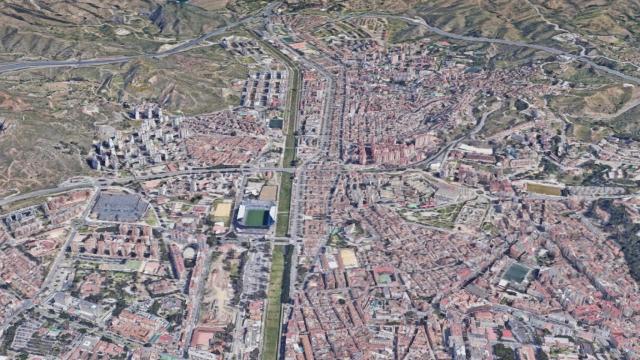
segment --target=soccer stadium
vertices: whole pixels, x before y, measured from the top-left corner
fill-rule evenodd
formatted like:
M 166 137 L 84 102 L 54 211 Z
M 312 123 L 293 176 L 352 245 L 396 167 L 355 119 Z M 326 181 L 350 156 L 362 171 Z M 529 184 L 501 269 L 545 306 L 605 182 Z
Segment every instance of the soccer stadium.
M 248 200 L 241 203 L 238 209 L 235 221 L 236 230 L 243 232 L 262 232 L 266 231 L 274 224 L 276 216 L 276 208 L 274 203 L 271 201 Z

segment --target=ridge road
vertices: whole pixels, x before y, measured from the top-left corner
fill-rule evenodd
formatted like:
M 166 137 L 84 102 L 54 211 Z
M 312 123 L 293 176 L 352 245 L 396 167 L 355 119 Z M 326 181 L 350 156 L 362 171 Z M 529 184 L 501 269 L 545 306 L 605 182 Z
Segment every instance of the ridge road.
M 74 59 L 56 61 L 52 60 L 28 61 L 0 64 L 0 74 L 17 71 L 30 69 L 64 67 L 84 67 L 123 63 L 140 58 L 161 58 L 189 50 L 209 38 L 223 33 L 233 28 L 248 22 L 261 15 L 267 15 L 281 3 L 275 2 L 268 5 L 257 14 L 245 17 L 237 22 L 229 24 L 188 41 L 169 50 L 160 53 L 115 57 L 111 58 L 82 60 Z M 577 55 L 560 49 L 542 45 L 496 38 L 478 37 L 457 34 L 446 31 L 431 25 L 421 18 L 413 18 L 405 16 L 377 13 L 367 13 L 359 15 L 347 15 L 344 19 L 355 17 L 380 17 L 393 18 L 420 25 L 425 27 L 430 31 L 441 36 L 463 41 L 491 43 L 512 46 L 529 48 L 547 52 L 555 55 L 564 56 L 587 64 L 597 69 L 623 79 L 640 85 L 640 78 L 627 74 L 596 63 L 586 56 L 581 54 Z
M 193 49 L 195 47 L 204 41 L 212 37 L 223 34 L 231 29 L 244 24 L 262 15 L 270 12 L 272 8 L 277 6 L 280 2 L 275 2 L 268 5 L 256 14 L 248 16 L 234 23 L 229 24 L 212 31 L 208 32 L 166 51 L 136 55 L 82 60 L 80 59 L 56 60 L 41 60 L 17 62 L 0 64 L 0 74 L 31 69 L 69 67 L 86 67 L 125 63 L 135 59 L 146 58 L 151 58 L 158 59 Z
M 383 17 L 401 20 L 426 27 L 430 31 L 441 36 L 463 41 L 474 42 L 492 43 L 504 45 L 528 48 L 538 50 L 565 57 L 585 63 L 595 68 L 620 78 L 640 85 L 640 78 L 625 74 L 621 72 L 596 63 L 586 56 L 582 55 L 577 55 L 560 49 L 542 45 L 518 41 L 494 38 L 468 36 L 449 32 L 428 24 L 423 18 L 415 18 L 404 16 L 379 13 L 366 13 L 359 15 L 347 16 L 344 18 L 357 17 Z

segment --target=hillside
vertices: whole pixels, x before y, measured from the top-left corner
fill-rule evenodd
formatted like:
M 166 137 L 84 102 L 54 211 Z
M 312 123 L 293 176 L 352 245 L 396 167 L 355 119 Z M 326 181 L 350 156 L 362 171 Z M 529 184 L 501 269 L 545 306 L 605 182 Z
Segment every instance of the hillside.
M 243 59 L 235 59 L 212 40 L 207 46 L 159 59 L 140 58 L 124 64 L 91 68 L 57 68 L 4 74 L 0 81 L 0 118 L 12 126 L 0 138 L 0 195 L 50 186 L 71 174 L 81 174 L 87 170 L 84 161 L 97 125 L 104 124 L 119 126 L 123 118 L 123 103 L 149 101 L 160 103 L 170 113 L 179 111 L 186 114 L 214 111 L 235 103 L 230 87 L 233 80 L 246 77 L 247 65 Z M 0 62 L 24 59 L 48 59 L 91 58 L 152 53 L 168 48 L 225 24 L 232 16 L 226 8 L 208 10 L 199 6 L 185 5 L 158 0 L 55 1 L 51 0 L 35 2 L 16 0 L 7 0 L 0 5 Z
M 73 1 L 47 0 L 35 2 L 23 0 L 8 0 L 0 3 L 0 60 L 12 60 L 38 58 L 56 59 L 104 57 L 118 55 L 133 55 L 154 52 L 163 45 L 177 43 L 186 39 L 190 39 L 227 23 L 234 15 L 225 8 L 209 10 L 198 6 L 174 3 L 161 0 L 115 0 L 95 1 L 89 0 Z

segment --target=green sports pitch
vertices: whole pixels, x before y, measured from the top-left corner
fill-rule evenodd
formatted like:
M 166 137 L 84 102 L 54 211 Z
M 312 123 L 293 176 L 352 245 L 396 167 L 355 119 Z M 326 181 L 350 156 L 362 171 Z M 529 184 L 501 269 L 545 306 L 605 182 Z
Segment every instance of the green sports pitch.
M 244 221 L 244 225 L 248 227 L 260 227 L 269 226 L 268 221 L 269 213 L 267 210 L 259 209 L 248 209 Z

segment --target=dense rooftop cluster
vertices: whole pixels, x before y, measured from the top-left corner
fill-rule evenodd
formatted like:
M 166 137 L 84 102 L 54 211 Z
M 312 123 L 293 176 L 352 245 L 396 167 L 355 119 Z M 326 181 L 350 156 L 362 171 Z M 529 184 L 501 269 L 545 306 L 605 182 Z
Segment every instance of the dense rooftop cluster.
M 164 107 L 167 97 L 113 105 L 121 119 L 116 126 L 99 125 L 86 161 L 87 175 L 71 177 L 57 187 L 0 199 L 0 355 L 37 359 L 260 359 L 523 359 L 634 359 L 640 357 L 640 202 L 638 198 L 640 142 L 603 121 L 589 124 L 587 118 L 617 119 L 636 107 L 640 93 L 633 84 L 619 84 L 591 68 L 583 79 L 586 57 L 470 36 L 461 38 L 434 29 L 417 17 L 376 13 L 334 14 L 334 7 L 301 2 L 293 16 L 278 2 L 243 20 L 232 35 L 214 32 L 192 44 L 215 47 L 247 64 L 247 71 L 236 75 L 224 96 L 234 102 L 226 109 L 198 114 Z M 604 89 L 628 97 L 607 114 L 597 112 L 606 105 L 585 104 L 585 110 L 567 100 Z M 555 40 L 572 41 L 586 52 L 579 37 L 564 36 Z M 321 6 L 323 11 L 304 11 L 305 6 Z M 589 101 L 604 101 L 598 92 Z

